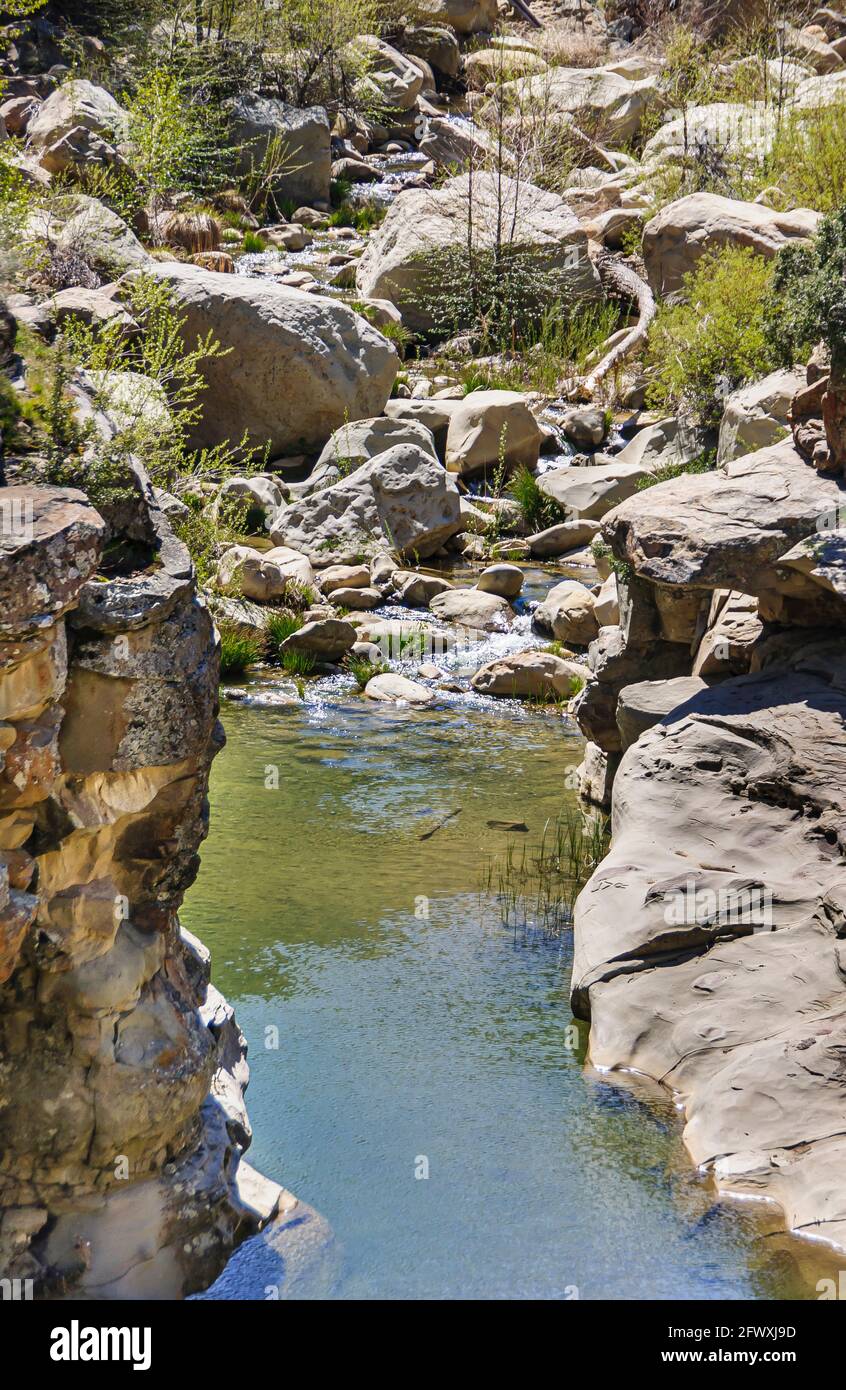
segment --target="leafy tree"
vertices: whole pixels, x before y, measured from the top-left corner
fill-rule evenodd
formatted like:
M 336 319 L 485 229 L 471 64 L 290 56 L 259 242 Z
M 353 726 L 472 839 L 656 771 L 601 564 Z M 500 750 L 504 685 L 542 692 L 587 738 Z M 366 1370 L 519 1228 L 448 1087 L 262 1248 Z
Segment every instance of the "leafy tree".
M 769 342 L 782 362 L 790 364 L 806 356 L 814 344 L 823 340 L 829 350 L 833 365 L 841 375 L 846 369 L 846 203 L 821 221 L 816 239 L 812 245 L 801 242 L 785 246 L 776 258 L 771 291 L 767 299 L 765 321 Z

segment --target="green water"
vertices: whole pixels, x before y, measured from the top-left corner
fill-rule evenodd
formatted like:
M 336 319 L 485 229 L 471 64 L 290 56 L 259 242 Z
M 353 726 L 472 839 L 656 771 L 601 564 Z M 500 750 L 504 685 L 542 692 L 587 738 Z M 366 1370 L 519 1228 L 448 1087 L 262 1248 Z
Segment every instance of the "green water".
M 567 797 L 565 773 L 580 760 L 580 741 L 563 718 L 462 703 L 420 713 L 389 710 L 329 687 L 298 709 L 224 706 L 228 745 L 213 767 L 211 833 L 182 920 L 212 948 L 215 982 L 233 1004 L 250 1043 L 252 1162 L 320 1211 L 334 1231 L 333 1255 L 311 1296 L 346 1298 L 540 1297 L 623 1298 L 768 1298 L 814 1295 L 805 1246 L 768 1236 L 759 1206 L 716 1204 L 680 1150 L 678 1115 L 668 1098 L 646 1099 L 636 1087 L 588 1074 L 568 1003 L 571 943 L 480 921 L 479 885 L 487 855 L 503 852 L 509 836 L 485 826 L 488 819 L 526 821 L 533 842 Z M 263 1297 L 261 1261 L 252 1241 L 231 1261 L 224 1297 Z M 459 806 L 461 810 L 428 840 L 419 836 Z

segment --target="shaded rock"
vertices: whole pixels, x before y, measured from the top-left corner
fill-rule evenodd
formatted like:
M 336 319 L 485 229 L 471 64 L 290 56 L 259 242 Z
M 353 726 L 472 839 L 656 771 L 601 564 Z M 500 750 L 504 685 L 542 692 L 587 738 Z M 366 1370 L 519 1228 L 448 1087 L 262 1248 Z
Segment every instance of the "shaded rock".
M 565 580 L 551 588 L 544 600 L 535 610 L 532 617 L 533 627 L 563 642 L 586 646 L 597 636 L 598 625 L 594 610 L 593 593 L 577 580 Z
M 239 94 L 233 103 L 230 130 L 234 144 L 242 147 L 237 156 L 239 173 L 248 174 L 253 166 L 260 168 L 272 141 L 282 139 L 285 155 L 282 167 L 272 183 L 276 198 L 307 204 L 329 200 L 331 173 L 330 127 L 326 111 L 321 107 L 298 108 L 275 98 L 247 92 Z
M 720 427 L 717 461 L 718 465 L 778 442 L 789 434 L 788 416 L 793 398 L 805 385 L 805 369 L 797 367 L 771 373 L 766 377 L 737 391 L 727 400 Z
M 476 583 L 476 588 L 481 591 L 496 594 L 508 600 L 513 600 L 518 597 L 522 588 L 524 576 L 522 570 L 515 565 L 502 562 L 487 567 L 482 573 Z
M 331 663 L 339 662 L 357 640 L 356 628 L 344 620 L 333 618 L 325 618 L 306 623 L 284 640 L 280 647 L 280 651 L 299 651 L 312 654 L 321 660 Z
M 623 687 L 619 694 L 616 715 L 623 751 L 636 741 L 642 734 L 691 700 L 708 686 L 706 682 L 695 675 L 667 680 L 646 680 Z

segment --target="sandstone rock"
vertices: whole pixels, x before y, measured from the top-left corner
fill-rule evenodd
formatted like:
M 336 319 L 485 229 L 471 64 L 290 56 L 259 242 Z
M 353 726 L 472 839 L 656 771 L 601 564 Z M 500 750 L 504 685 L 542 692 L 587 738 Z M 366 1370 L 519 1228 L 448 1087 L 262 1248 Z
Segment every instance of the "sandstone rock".
M 281 645 L 280 651 L 297 651 L 311 653 L 321 660 L 331 663 L 339 662 L 351 648 L 357 639 L 356 628 L 350 623 L 340 619 L 326 618 L 305 623 L 302 627 L 287 637 Z
M 539 558 L 551 558 L 565 554 L 590 542 L 600 529 L 598 521 L 572 520 L 554 525 L 526 538 L 532 556 Z
M 523 572 L 517 565 L 501 562 L 487 567 L 482 573 L 476 583 L 476 588 L 481 591 L 496 594 L 505 599 L 512 601 L 518 597 L 523 585 Z
M 406 571 L 396 570 L 391 577 L 393 587 L 397 601 L 408 607 L 417 608 L 425 608 L 436 595 L 447 592 L 453 587 L 448 581 L 438 576 Z
M 284 500 L 284 491 L 276 480 L 257 475 L 252 477 L 234 476 L 226 479 L 221 487 L 218 502 L 223 503 L 228 499 L 236 499 L 240 505 L 244 507 L 244 527 L 250 531 L 262 530 L 270 523 Z
M 406 28 L 403 35 L 404 50 L 408 53 L 423 59 L 440 72 L 450 77 L 457 77 L 460 67 L 461 55 L 456 35 L 449 26 L 429 25 L 411 25 Z
M 41 104 L 37 97 L 21 95 L 11 97 L 0 103 L 0 116 L 7 134 L 16 137 L 21 137 L 25 135 L 30 121 L 36 114 Z
M 607 811 L 611 809 L 611 802 L 613 781 L 619 761 L 619 754 L 606 752 L 595 743 L 588 741 L 585 745 L 583 761 L 577 770 L 579 782 L 579 794 L 586 801 Z
M 706 682 L 695 675 L 666 680 L 646 680 L 623 687 L 618 698 L 616 717 L 624 752 L 645 732 L 669 716 L 673 716 L 703 690 L 708 688 Z
M 507 465 L 522 464 L 533 469 L 538 461 L 541 438 L 540 428 L 523 395 L 516 392 L 496 390 L 470 392 L 451 415 L 446 444 L 446 468 L 465 477 L 502 461 Z
M 623 61 L 597 68 L 553 67 L 549 73 L 505 85 L 506 93 L 514 92 L 529 110 L 533 103 L 556 114 L 588 119 L 592 129 L 613 148 L 619 148 L 637 134 L 644 118 L 657 96 L 657 71 L 646 73 L 637 60 Z
M 483 30 L 493 30 L 498 20 L 498 12 L 496 0 L 416 0 L 415 13 L 428 24 L 446 25 L 460 34 L 471 34 Z
M 246 431 L 248 439 L 262 448 L 269 443 L 271 456 L 320 445 L 345 419 L 374 415 L 386 403 L 399 361 L 391 345 L 368 323 L 340 302 L 238 275 L 225 276 L 175 263 L 158 263 L 155 272 L 172 289 L 185 320 L 184 334 L 192 342 L 211 331 L 229 353 L 205 362 L 201 368 L 209 389 L 204 393 L 202 420 L 192 432 L 192 444 L 210 447 L 227 439 L 235 445 Z
M 585 674 L 584 668 L 577 663 L 547 652 L 531 650 L 506 656 L 488 663 L 479 669 L 472 678 L 471 683 L 474 689 L 481 693 L 493 696 L 518 699 L 545 699 L 569 697 Z
M 443 462 L 445 456 L 448 431 L 452 418 L 462 401 L 453 399 L 430 399 L 423 400 L 389 399 L 384 408 L 384 415 L 391 420 L 418 423 L 432 432 L 437 452 Z
M 385 600 L 381 591 L 375 588 L 368 587 L 364 588 L 352 587 L 350 588 L 338 588 L 333 592 L 332 601 L 339 609 L 346 609 L 356 611 L 366 611 L 371 610 L 383 604 Z
M 639 429 L 615 458 L 616 465 L 635 465 L 648 472 L 654 472 L 658 467 L 686 465 L 703 452 L 707 440 L 704 432 L 688 425 L 674 416 Z
M 369 419 L 360 419 L 347 422 L 334 432 L 319 455 L 314 472 L 335 466 L 341 463 L 346 473 L 399 444 L 412 444 L 437 459 L 433 436 L 426 425 L 415 420 L 394 419 L 383 416 Z
M 285 598 L 291 579 L 307 585 L 314 583 L 314 572 L 307 557 L 284 547 L 277 547 L 269 551 L 261 552 L 242 545 L 234 545 L 224 552 L 218 564 L 216 579 L 218 587 L 224 590 L 233 590 L 245 598 L 260 602 L 274 602 Z
M 366 34 L 354 39 L 351 47 L 362 56 L 366 65 L 366 74 L 357 84 L 360 92 L 376 102 L 381 109 L 408 111 L 415 107 L 424 82 L 422 71 L 405 56 L 389 44 L 373 35 Z
M 647 476 L 646 470 L 637 465 L 610 461 L 600 465 L 572 468 L 554 469 L 540 476 L 538 482 L 541 491 L 554 500 L 571 520 L 586 521 L 597 521 L 624 499 L 636 494 L 638 482 Z
M 329 200 L 331 169 L 330 129 L 326 111 L 321 107 L 298 108 L 275 98 L 244 92 L 233 103 L 231 129 L 233 143 L 242 147 L 238 155 L 238 169 L 247 175 L 252 167 L 260 168 L 272 141 L 280 138 L 284 146 L 284 162 L 273 184 L 274 196 L 305 204 Z
M 782 214 L 757 203 L 747 203 L 708 193 L 698 193 L 686 196 L 666 206 L 645 225 L 643 237 L 643 256 L 650 286 L 657 295 L 666 296 L 682 289 L 684 276 L 692 270 L 704 252 L 727 245 L 751 247 L 757 254 L 770 258 L 791 241 L 813 237 L 821 215 L 806 208 Z
M 28 222 L 28 237 L 38 245 L 50 240 L 59 252 L 77 255 L 95 270 L 111 280 L 131 270 L 151 272 L 155 265 L 135 235 L 119 216 L 96 199 L 82 194 L 63 194 L 52 206 L 49 215 L 35 211 Z
M 68 489 L 15 486 L 2 489 L 0 498 L 0 639 L 42 629 L 77 601 L 81 587 L 95 572 L 106 533 L 105 524 L 83 493 Z M 7 662 L 13 654 L 7 650 L 2 659 Z
M 439 293 L 440 279 L 446 284 L 454 280 L 453 260 L 466 246 L 470 185 L 469 176 L 463 175 L 447 181 L 440 189 L 412 189 L 394 202 L 384 222 L 371 238 L 358 266 L 356 283 L 359 295 L 389 299 L 401 309 L 404 323 L 413 330 L 429 331 L 434 323 L 431 306 Z M 504 178 L 499 185 L 489 173 L 475 173 L 472 185 L 476 239 L 480 248 L 490 245 L 497 221 L 497 210 L 513 230 L 510 244 L 570 302 L 598 297 L 598 275 L 588 257 L 586 236 L 574 215 L 559 197 L 528 184 Z
M 681 476 L 650 488 L 622 503 L 604 520 L 603 529 L 618 556 L 631 564 L 636 574 L 657 583 L 707 588 L 733 589 L 759 596 L 779 587 L 777 564 L 790 547 L 827 524 L 826 517 L 836 516 L 845 494 L 840 484 L 814 473 L 787 440 L 728 463 L 727 472 Z
M 725 681 L 689 701 L 681 713 L 645 733 L 623 758 L 614 787 L 614 846 L 579 898 L 576 909 L 573 1002 L 578 1015 L 592 1017 L 591 1058 L 598 1067 L 629 1067 L 664 1082 L 685 1108 L 685 1145 L 695 1164 L 713 1172 L 720 1189 L 775 1199 L 785 1210 L 785 1225 L 842 1246 L 843 1176 L 842 1104 L 844 1083 L 839 1067 L 843 983 L 837 945 L 846 888 L 840 855 L 830 852 L 842 832 L 843 690 L 842 652 L 832 647 L 800 659 L 793 669 Z M 786 788 L 800 789 L 802 814 Z
M 435 692 L 428 688 L 397 673 L 388 672 L 371 678 L 364 690 L 365 697 L 385 703 L 419 706 L 428 705 L 434 702 Z
M 403 444 L 387 450 L 338 482 L 280 510 L 271 533 L 275 543 L 288 544 L 317 560 L 332 558 L 341 563 L 346 556 L 355 557 L 362 548 L 371 550 L 389 545 L 406 555 L 430 556 L 461 527 L 458 490 L 440 463 L 415 445 Z
M 761 380 L 740 389 L 727 400 L 720 427 L 717 461 L 718 465 L 778 442 L 789 434 L 788 413 L 794 396 L 805 384 L 805 370 L 797 367 L 773 372 Z
M 50 94 L 27 124 L 27 140 L 32 149 L 41 150 L 55 143 L 76 127 L 82 127 L 116 144 L 126 138 L 128 127 L 128 114 L 106 90 L 84 79 L 77 79 L 66 82 Z
M 367 565 L 331 565 L 321 571 L 319 580 L 321 590 L 327 597 L 333 594 L 336 589 L 368 588 L 370 584 L 370 571 Z
M 75 286 L 58 291 L 47 303 L 48 311 L 57 325 L 61 326 L 68 319 L 77 319 L 90 326 L 101 327 L 116 321 L 126 330 L 127 337 L 138 332 L 138 326 L 121 304 L 102 289 L 91 289 Z
M 753 596 L 717 589 L 713 594 L 706 631 L 697 648 L 692 667 L 692 675 L 705 677 L 743 674 L 750 669 L 752 654 L 762 635 L 763 625 L 758 614 L 758 602 Z
M 595 597 L 593 605 L 594 616 L 599 627 L 617 625 L 620 621 L 620 610 L 617 583 L 617 576 L 612 572 L 603 582 L 599 594 Z
M 577 580 L 564 580 L 549 591 L 544 601 L 535 610 L 532 620 L 535 628 L 563 642 L 586 646 L 596 637 L 598 629 L 597 619 L 594 613 L 594 600 L 590 590 Z
M 476 589 L 451 589 L 433 597 L 430 603 L 430 609 L 433 614 L 447 621 L 455 622 L 476 631 L 504 632 L 508 630 L 513 619 L 513 611 L 506 600 L 498 595 L 482 592 Z
M 602 443 L 606 433 L 606 424 L 604 412 L 596 407 L 586 407 L 568 411 L 564 417 L 562 427 L 567 438 L 577 445 L 591 447 L 595 447 Z
M 475 91 L 484 91 L 489 83 L 509 82 L 532 77 L 548 72 L 548 65 L 539 53 L 526 50 L 505 50 L 494 48 L 476 49 L 465 56 L 464 73 L 469 89 Z

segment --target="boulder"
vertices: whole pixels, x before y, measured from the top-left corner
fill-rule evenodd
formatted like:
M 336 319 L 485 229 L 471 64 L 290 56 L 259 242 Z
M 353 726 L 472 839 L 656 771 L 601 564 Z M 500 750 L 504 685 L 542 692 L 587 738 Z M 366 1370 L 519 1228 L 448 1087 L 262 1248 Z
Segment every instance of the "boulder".
M 807 208 L 782 213 L 758 203 L 748 203 L 709 193 L 694 193 L 669 204 L 644 226 L 642 253 L 650 286 L 657 295 L 666 296 L 682 289 L 685 275 L 691 272 L 704 252 L 725 246 L 745 246 L 768 258 L 774 257 L 782 247 L 795 240 L 812 238 L 822 215 Z
M 696 675 L 665 680 L 646 680 L 623 687 L 619 694 L 616 715 L 623 752 L 645 732 L 669 716 L 681 717 L 676 713 L 684 708 L 687 703 L 707 687 L 707 683 Z
M 641 165 L 650 173 L 660 173 L 665 166 L 675 164 L 689 165 L 693 156 L 702 159 L 722 157 L 726 148 L 761 165 L 770 153 L 778 131 L 778 118 L 775 110 L 761 105 L 725 102 L 688 106 L 684 113 L 662 124 L 644 145 Z M 785 71 L 780 65 L 771 75 L 776 85 L 784 81 Z
M 516 599 L 520 594 L 523 584 L 523 572 L 518 566 L 504 562 L 487 566 L 476 582 L 476 588 L 480 591 L 495 594 L 510 601 Z
M 507 466 L 524 465 L 532 470 L 538 462 L 542 433 L 524 395 L 513 391 L 495 390 L 472 391 L 457 403 L 457 408 L 452 412 L 447 435 L 445 463 L 448 471 L 466 476 L 503 463 Z
M 663 467 L 686 465 L 703 453 L 707 443 L 706 433 L 675 417 L 670 417 L 638 430 L 615 458 L 616 464 L 635 465 L 650 473 Z
M 123 306 L 104 289 L 92 289 L 74 285 L 58 292 L 47 302 L 47 311 L 59 327 L 68 319 L 78 319 L 87 326 L 102 327 L 117 320 L 128 336 L 138 333 L 138 326 Z
M 342 464 L 342 471 L 348 472 L 391 448 L 401 444 L 412 444 L 437 459 L 432 431 L 416 420 L 398 420 L 382 416 L 373 418 L 348 421 L 333 433 L 318 458 L 314 471 Z
M 503 597 L 473 589 L 457 589 L 453 588 L 435 596 L 430 603 L 430 611 L 436 616 L 446 621 L 455 622 L 475 631 L 503 632 L 509 630 L 514 616 L 510 605 Z
M 413 608 L 427 608 L 434 597 L 451 589 L 452 585 L 446 580 L 438 576 L 409 571 L 397 570 L 391 575 L 393 590 L 397 601 L 405 606 Z
M 126 139 L 128 132 L 128 114 L 106 90 L 84 79 L 69 80 L 53 91 L 30 118 L 26 131 L 28 145 L 37 152 L 53 145 L 76 128 L 81 127 L 107 140 L 114 145 Z
M 504 50 L 500 48 L 483 48 L 467 54 L 464 61 L 464 74 L 469 90 L 484 91 L 489 83 L 509 82 L 532 77 L 548 72 L 548 66 L 545 60 L 539 53 L 524 49 L 514 50 Z
M 379 108 L 380 112 L 409 111 L 417 105 L 417 99 L 423 88 L 424 78 L 420 68 L 388 43 L 374 35 L 365 34 L 356 38 L 350 46 L 364 61 L 367 74 L 356 83 L 359 96 L 368 99 Z
M 41 103 L 37 97 L 23 95 L 11 97 L 0 103 L 0 119 L 8 135 L 20 138 L 26 134 L 28 125 L 37 112 Z
M 462 527 L 457 486 L 443 466 L 415 444 L 396 445 L 334 484 L 291 504 L 279 512 L 271 532 L 274 542 L 290 544 L 316 560 L 333 559 L 340 563 L 347 557 L 356 557 L 361 550 L 372 551 L 390 546 L 402 554 L 426 558 Z
M 732 589 L 763 596 L 779 586 L 778 564 L 792 545 L 822 529 L 846 501 L 846 491 L 838 482 L 820 475 L 806 465 L 790 439 L 730 462 L 724 472 L 683 475 L 645 490 L 623 502 L 604 518 L 603 531 L 618 557 L 626 561 L 635 573 L 655 583 L 684 587 Z
M 705 633 L 700 641 L 693 661 L 692 672 L 693 676 L 710 677 L 743 674 L 750 669 L 753 653 L 763 634 L 763 625 L 758 613 L 758 602 L 755 596 L 717 589 L 713 594 Z
M 532 621 L 536 629 L 568 644 L 587 646 L 597 635 L 598 625 L 594 610 L 594 599 L 591 591 L 577 580 L 564 580 L 549 591 L 544 600 L 534 611 Z
M 321 591 L 328 597 L 337 589 L 366 588 L 370 587 L 370 571 L 367 565 L 331 565 L 321 571 L 319 581 Z
M 418 146 L 419 152 L 438 166 L 450 169 L 456 174 L 472 166 L 477 169 L 487 160 L 502 158 L 508 171 L 513 173 L 513 157 L 508 150 L 497 153 L 496 143 L 491 135 L 468 118 L 460 115 L 428 116 L 425 132 Z
M 601 444 L 606 434 L 606 420 L 604 411 L 594 406 L 571 409 L 563 417 L 562 428 L 567 438 L 576 445 L 586 447 L 596 447 Z
M 456 77 L 460 70 L 461 54 L 456 35 L 451 28 L 440 25 L 430 25 L 409 25 L 403 30 L 403 44 L 405 52 L 423 59 L 433 68 L 449 77 Z
M 426 24 L 445 25 L 463 35 L 472 34 L 483 30 L 491 31 L 496 27 L 499 16 L 496 0 L 415 0 L 414 10 L 415 17 Z
M 48 212 L 34 211 L 28 222 L 28 235 L 37 244 L 49 243 L 59 252 L 79 258 L 108 279 L 113 279 L 133 269 L 151 273 L 156 267 L 156 262 L 151 259 L 133 232 L 118 215 L 95 198 L 80 194 L 69 194 L 58 197 Z
M 616 574 L 612 572 L 604 581 L 599 592 L 594 599 L 593 609 L 598 628 L 620 624 L 620 609 Z
M 383 223 L 372 236 L 357 268 L 356 281 L 358 293 L 365 297 L 387 298 L 401 309 L 403 321 L 411 330 L 427 332 L 435 325 L 435 305 L 445 289 L 455 278 L 455 257 L 464 255 L 472 193 L 474 239 L 479 250 L 492 246 L 498 216 L 510 230 L 510 254 L 517 254 L 550 289 L 571 302 L 599 297 L 598 275 L 588 255 L 586 234 L 575 216 L 559 196 L 530 184 L 479 172 L 450 179 L 438 189 L 408 189 L 393 203 Z M 456 328 L 470 326 L 456 321 Z
M 554 67 L 547 73 L 506 84 L 505 93 L 528 112 L 534 107 L 557 116 L 572 117 L 587 122 L 598 139 L 617 149 L 637 135 L 644 119 L 658 96 L 658 68 L 646 71 L 636 58 L 596 68 Z
M 526 538 L 532 556 L 538 558 L 554 558 L 589 544 L 600 529 L 599 521 L 579 520 L 572 520 L 558 523 Z
M 639 481 L 648 476 L 648 472 L 637 464 L 626 464 L 610 460 L 604 464 L 575 468 L 571 467 L 550 470 L 539 477 L 538 484 L 541 491 L 554 500 L 570 519 L 597 521 L 620 502 L 636 493 Z
M 332 663 L 339 662 L 352 647 L 358 638 L 356 628 L 349 622 L 335 618 L 324 618 L 307 622 L 300 628 L 286 638 L 279 648 L 281 652 L 299 651 L 311 654 L 320 660 Z
M 370 678 L 363 692 L 367 698 L 384 703 L 421 706 L 432 704 L 436 696 L 434 691 L 398 673 L 388 672 Z
M 368 611 L 378 607 L 384 603 L 384 596 L 380 590 L 369 587 L 363 588 L 352 587 L 348 588 L 336 588 L 332 595 L 332 603 L 339 609 L 346 609 L 356 611 Z
M 578 663 L 547 652 L 531 650 L 506 656 L 488 663 L 479 669 L 472 678 L 471 686 L 480 693 L 500 697 L 520 699 L 568 698 L 585 678 L 585 668 Z
M 285 547 L 279 547 L 263 552 L 241 545 L 234 545 L 224 552 L 219 561 L 216 574 L 216 582 L 219 589 L 232 591 L 244 598 L 258 602 L 273 602 L 286 598 L 289 582 L 293 580 L 310 586 L 314 581 L 314 573 L 311 564 L 305 556 Z
M 718 465 L 778 442 L 789 434 L 788 416 L 793 396 L 806 385 L 804 366 L 774 371 L 762 380 L 746 385 L 729 397 L 726 403 L 720 427 L 717 461 Z
M 395 421 L 408 421 L 421 424 L 432 433 L 439 458 L 443 461 L 445 457 L 448 431 L 453 415 L 462 403 L 459 399 L 430 399 L 425 400 L 397 399 L 388 400 L 384 408 L 385 417 Z
M 210 331 L 228 352 L 201 364 L 208 388 L 202 398 L 202 418 L 191 432 L 194 447 L 211 447 L 227 440 L 237 445 L 245 431 L 249 442 L 261 448 L 269 446 L 271 457 L 319 447 L 344 420 L 377 415 L 390 393 L 398 362 L 394 348 L 368 322 L 338 301 L 240 275 L 220 275 L 188 265 L 154 262 L 156 274 L 170 287 L 184 320 L 184 336 L 192 344 Z
M 226 479 L 221 487 L 218 499 L 218 507 L 228 499 L 236 499 L 244 509 L 244 526 L 249 531 L 259 531 L 269 525 L 284 500 L 284 493 L 278 481 L 257 475 L 252 477 L 234 476 Z
M 237 156 L 237 169 L 242 174 L 249 174 L 252 167 L 260 167 L 273 140 L 281 140 L 284 153 L 283 165 L 273 183 L 275 197 L 309 205 L 315 202 L 328 202 L 330 194 L 331 166 L 330 126 L 326 111 L 321 107 L 298 108 L 275 98 L 247 92 L 239 95 L 233 102 L 230 128 L 234 144 L 240 147 Z

